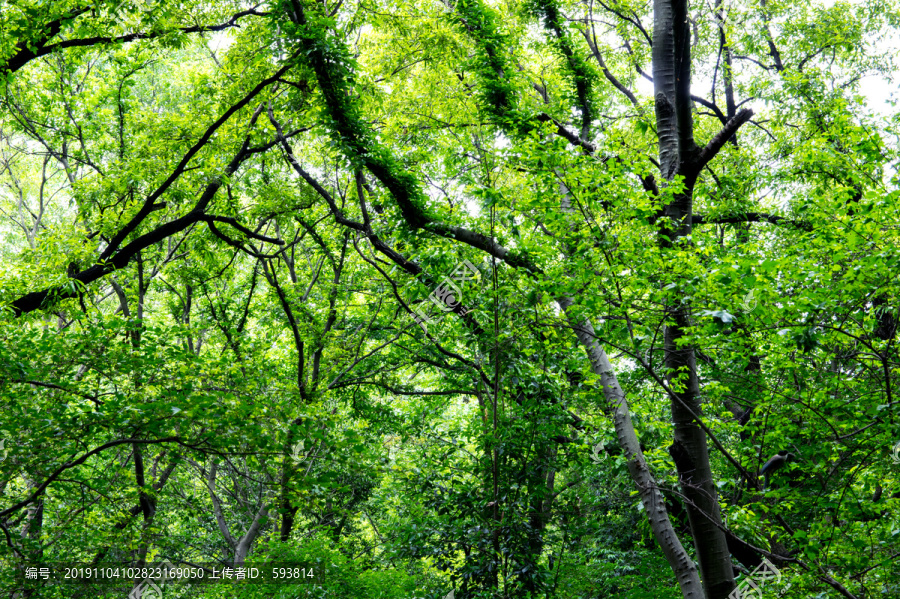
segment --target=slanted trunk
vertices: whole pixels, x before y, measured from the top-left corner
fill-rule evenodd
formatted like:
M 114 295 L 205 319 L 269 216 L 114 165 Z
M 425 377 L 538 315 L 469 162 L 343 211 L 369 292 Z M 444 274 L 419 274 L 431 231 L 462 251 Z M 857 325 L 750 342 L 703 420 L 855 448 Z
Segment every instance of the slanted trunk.
M 627 400 L 606 353 L 598 342 L 592 325 L 589 321 L 576 322 L 569 311 L 574 302 L 570 297 L 556 300 L 564 311 L 580 342 L 587 352 L 591 365 L 592 372 L 600 377 L 607 412 L 612 415 L 619 444 L 624 451 L 628 469 L 649 519 L 651 529 L 656 540 L 678 580 L 683 596 L 687 599 L 701 599 L 705 596 L 696 565 L 685 550 L 672 526 L 665 505 L 665 501 L 643 455 L 637 435 L 634 429 Z

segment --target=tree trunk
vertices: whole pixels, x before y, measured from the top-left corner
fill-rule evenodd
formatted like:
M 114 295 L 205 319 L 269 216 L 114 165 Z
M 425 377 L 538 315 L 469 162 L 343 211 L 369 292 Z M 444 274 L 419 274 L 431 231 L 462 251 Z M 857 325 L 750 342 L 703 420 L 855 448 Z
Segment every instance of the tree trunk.
M 577 323 L 568 311 L 574 302 L 570 297 L 557 300 L 570 322 L 580 343 L 584 346 L 590 360 L 592 372 L 600 377 L 607 410 L 612 416 L 619 443 L 625 454 L 628 469 L 649 519 L 651 529 L 656 540 L 678 580 L 683 596 L 687 599 L 701 599 L 705 596 L 696 566 L 682 545 L 669 519 L 664 500 L 643 456 L 638 438 L 634 429 L 627 400 L 618 382 L 612 366 L 606 353 L 598 342 L 592 324 L 587 321 Z
M 733 572 L 710 464 L 706 436 L 698 421 L 701 416 L 700 389 L 694 348 L 681 342 L 690 323 L 690 308 L 682 302 L 675 301 L 666 306 L 666 322 L 664 338 L 665 363 L 674 429 L 674 442 L 670 449 L 678 471 L 706 595 L 707 599 L 725 599 L 734 587 Z M 661 247 L 673 250 L 681 245 L 679 241 L 692 232 L 692 193 L 697 174 L 700 152 L 694 141 L 690 89 L 691 55 L 687 0 L 654 0 L 653 71 L 661 175 L 665 183 L 670 183 L 678 176 L 683 177 L 683 188 L 664 209 L 664 222 L 659 239 Z

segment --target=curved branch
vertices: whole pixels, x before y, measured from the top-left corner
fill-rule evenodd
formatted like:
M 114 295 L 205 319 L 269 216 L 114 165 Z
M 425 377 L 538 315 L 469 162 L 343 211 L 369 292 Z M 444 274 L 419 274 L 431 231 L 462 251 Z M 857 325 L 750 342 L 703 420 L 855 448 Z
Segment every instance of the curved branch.
M 713 102 L 699 96 L 691 94 L 691 99 L 695 102 L 713 111 L 718 119 L 720 120 L 723 125 L 727 125 L 728 119 L 718 106 Z
M 250 9 L 236 13 L 227 21 L 219 25 L 195 26 L 148 33 L 136 33 L 119 36 L 98 36 L 65 40 L 49 45 L 44 45 L 60 33 L 63 21 L 72 19 L 90 10 L 89 8 L 77 9 L 75 13 L 55 20 L 48 24 L 49 32 L 30 48 L 27 42 L 19 42 L 16 47 L 18 51 L 6 61 L 5 65 L 0 66 L 0 72 L 15 72 L 23 67 L 30 61 L 50 54 L 60 49 L 129 42 L 139 40 L 155 39 L 174 32 L 187 33 L 195 33 L 216 32 L 239 26 L 238 20 L 247 16 L 265 16 L 269 14 Z
M 586 28 L 579 30 L 585 38 L 592 53 L 607 80 L 626 97 L 636 107 L 640 107 L 639 102 L 634 93 L 618 80 L 615 76 L 609 69 L 604 61 L 597 45 L 592 37 L 588 32 Z
M 108 246 L 102 253 L 100 257 L 101 261 L 109 257 L 125 239 L 153 210 L 154 202 L 182 175 L 190 161 L 210 140 L 215 132 L 237 112 L 246 106 L 257 95 L 287 72 L 293 65 L 293 60 L 300 52 L 294 53 L 278 71 L 258 84 L 246 95 L 221 115 L 214 123 L 210 125 L 201 137 L 185 154 L 168 178 L 152 193 L 147 197 L 141 209 L 111 240 Z M 194 210 L 199 211 L 204 210 L 208 201 L 204 203 L 201 198 Z M 251 127 L 258 116 L 263 106 L 260 107 L 251 119 Z M 242 148 L 241 153 L 247 152 L 249 143 L 249 137 Z
M 216 178 L 208 184 L 192 211 L 172 221 L 168 222 L 145 234 L 138 237 L 107 259 L 101 258 L 98 263 L 73 276 L 69 282 L 26 294 L 10 304 L 15 317 L 40 309 L 52 301 L 76 297 L 80 292 L 79 287 L 94 282 L 114 270 L 124 268 L 141 251 L 201 221 L 206 216 L 202 211 L 209 203 L 223 184 L 221 178 Z M 226 177 L 232 175 L 251 154 L 248 136 L 240 150 L 226 167 L 224 173 Z
M 40 496 L 49 485 L 67 470 L 83 464 L 87 459 L 112 447 L 125 444 L 154 444 L 172 442 L 181 442 L 180 437 L 175 436 L 159 439 L 122 439 L 106 443 L 88 452 L 77 459 L 63 465 L 58 468 L 40 485 L 36 489 L 30 496 L 8 508 L 0 511 L 0 522 L 9 515 L 28 505 Z
M 236 219 L 229 217 L 203 214 L 198 220 L 209 223 L 218 222 L 225 223 L 230 225 L 248 237 L 267 243 L 279 245 L 283 245 L 286 243 L 279 239 L 264 236 L 254 232 L 241 224 Z

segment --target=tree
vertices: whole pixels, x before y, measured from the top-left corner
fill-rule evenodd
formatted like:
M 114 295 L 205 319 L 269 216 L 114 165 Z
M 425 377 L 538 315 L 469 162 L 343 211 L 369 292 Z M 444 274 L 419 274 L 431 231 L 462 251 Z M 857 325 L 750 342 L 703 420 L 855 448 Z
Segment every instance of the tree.
M 599 585 L 594 548 L 605 544 L 660 574 L 649 593 L 728 598 L 765 559 L 787 573 L 793 593 L 860 597 L 896 589 L 896 504 L 890 451 L 896 431 L 896 118 L 867 108 L 862 81 L 894 75 L 887 43 L 897 34 L 896 6 L 887 2 L 798 6 L 772 2 L 690 5 L 686 0 L 489 3 L 480 1 L 319 3 L 279 0 L 260 5 L 161 2 L 151 5 L 11 2 L 2 18 L 4 227 L 3 393 L 9 409 L 0 428 L 21 441 L 5 463 L 7 560 L 19 567 L 69 546 L 95 561 L 114 557 L 142 563 L 159 549 L 183 559 L 244 563 L 260 539 L 275 537 L 285 547 L 317 532 L 371 569 L 412 568 L 426 587 L 442 577 L 464 597 L 580 596 Z M 63 523 L 112 511 L 98 544 Z M 634 520 L 628 509 L 641 509 L 649 545 L 625 534 L 592 532 Z M 778 450 L 796 457 L 762 486 L 757 469 Z M 202 547 L 183 541 L 199 530 L 212 531 Z M 23 450 L 48 445 L 61 460 Z M 86 469 L 106 472 L 95 487 Z M 25 419 L 40 410 L 47 426 Z

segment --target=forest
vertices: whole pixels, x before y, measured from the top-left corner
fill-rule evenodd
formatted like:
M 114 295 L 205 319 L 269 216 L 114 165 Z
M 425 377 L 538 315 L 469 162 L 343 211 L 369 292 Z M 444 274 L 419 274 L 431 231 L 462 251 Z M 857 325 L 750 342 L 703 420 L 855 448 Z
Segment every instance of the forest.
M 0 0 L 0 597 L 134 599 L 876 599 L 900 595 L 900 0 Z

